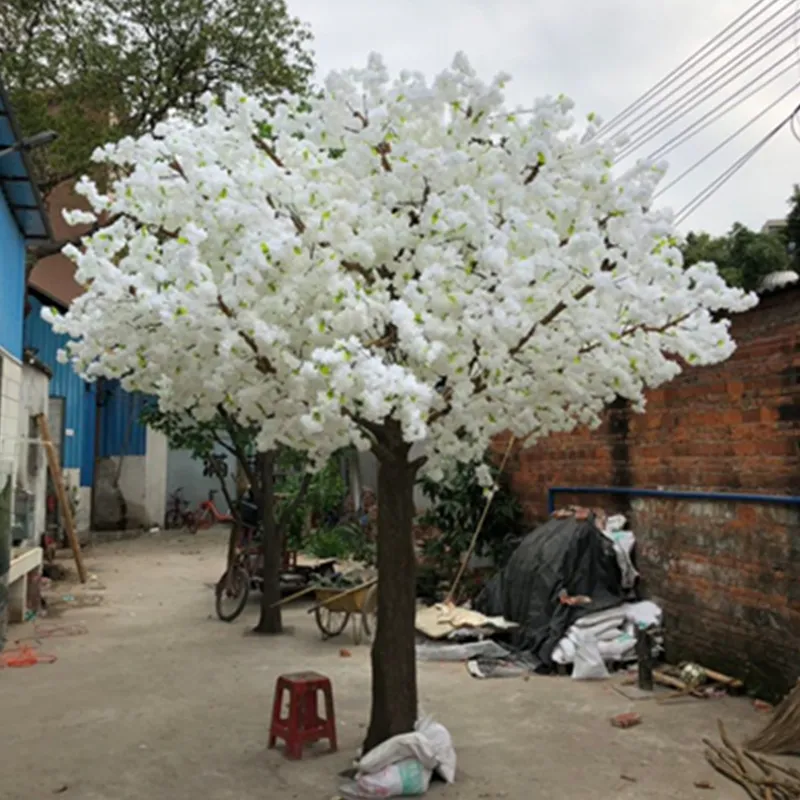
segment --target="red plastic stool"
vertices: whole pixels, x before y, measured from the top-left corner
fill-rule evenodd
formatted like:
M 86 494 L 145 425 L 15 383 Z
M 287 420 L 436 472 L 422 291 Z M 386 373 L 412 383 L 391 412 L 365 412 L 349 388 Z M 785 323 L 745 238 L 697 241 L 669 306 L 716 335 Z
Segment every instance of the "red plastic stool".
M 274 748 L 279 737 L 286 743 L 285 753 L 288 758 L 301 760 L 304 745 L 325 739 L 329 740 L 331 753 L 337 751 L 336 726 L 331 682 L 328 678 L 315 672 L 303 672 L 279 676 L 276 683 L 268 748 Z M 318 692 L 324 693 L 325 705 L 325 718 L 320 718 L 318 712 Z M 281 716 L 284 696 L 287 691 L 289 695 L 288 717 Z

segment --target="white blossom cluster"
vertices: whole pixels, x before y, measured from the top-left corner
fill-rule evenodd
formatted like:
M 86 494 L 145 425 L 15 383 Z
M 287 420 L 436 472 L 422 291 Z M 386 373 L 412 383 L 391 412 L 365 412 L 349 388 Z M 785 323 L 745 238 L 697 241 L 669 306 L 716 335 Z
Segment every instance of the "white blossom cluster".
M 105 192 L 87 178 L 78 185 L 95 214 L 73 213 L 75 223 L 107 218 L 108 224 L 69 253 L 87 290 L 53 326 L 73 339 L 66 355 L 81 375 L 119 377 L 125 387 L 157 395 L 163 407 L 211 415 L 220 403 L 243 420 L 261 425 L 261 447 L 284 442 L 319 457 L 348 441 L 368 447 L 367 433 L 391 418 L 401 424 L 406 442 L 426 440 L 434 471 L 447 459 L 472 460 L 504 429 L 529 440 L 598 420 L 603 407 L 619 395 L 642 407 L 644 389 L 672 379 L 684 364 L 709 364 L 728 358 L 735 347 L 722 311 L 743 311 L 756 299 L 726 285 L 711 263 L 684 269 L 669 215 L 651 208 L 652 195 L 664 169 L 645 163 L 622 176 L 613 173 L 614 145 L 597 141 L 595 120 L 577 127 L 568 98 L 545 98 L 525 113 L 504 106 L 502 75 L 485 85 L 462 55 L 431 83 L 413 72 L 392 80 L 376 55 L 364 70 L 331 75 L 319 97 L 288 97 L 272 112 L 241 92 L 230 92 L 222 104 L 209 99 L 200 123 L 173 116 L 152 134 L 111 144 L 95 155 L 116 177 Z

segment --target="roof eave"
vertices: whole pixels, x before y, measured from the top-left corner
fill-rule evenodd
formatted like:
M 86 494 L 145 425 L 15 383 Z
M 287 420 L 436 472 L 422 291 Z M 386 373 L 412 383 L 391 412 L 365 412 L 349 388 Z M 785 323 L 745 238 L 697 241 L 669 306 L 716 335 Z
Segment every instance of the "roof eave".
M 54 235 L 50 220 L 39 189 L 34 178 L 34 173 L 28 153 L 22 148 L 18 152 L 23 165 L 25 174 L 29 182 L 35 205 L 44 233 L 40 235 L 32 235 L 24 230 L 22 225 L 18 220 L 18 225 L 27 245 L 41 244 L 53 240 Z M 6 89 L 0 76 L 0 98 L 14 138 L 16 142 L 22 142 L 23 138 Z M 10 200 L 5 190 L 5 181 L 0 175 L 0 183 L 10 209 L 13 213 L 15 206 Z

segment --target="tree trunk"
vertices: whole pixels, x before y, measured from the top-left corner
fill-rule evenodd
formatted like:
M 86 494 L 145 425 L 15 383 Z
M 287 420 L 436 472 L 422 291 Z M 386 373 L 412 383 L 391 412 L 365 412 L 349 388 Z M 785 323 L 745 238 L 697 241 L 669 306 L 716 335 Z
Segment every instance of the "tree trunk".
M 281 546 L 274 513 L 274 488 L 273 475 L 275 456 L 273 452 L 258 454 L 258 470 L 260 478 L 260 501 L 259 506 L 262 522 L 262 554 L 263 562 L 260 618 L 254 632 L 266 634 L 279 634 L 283 632 L 281 607 L 271 607 L 281 599 L 280 584 L 281 560 Z
M 416 584 L 416 562 L 412 533 L 414 510 L 413 492 L 417 467 L 408 463 L 409 447 L 402 440 L 399 425 L 388 423 L 384 426 L 386 437 L 380 437 L 378 483 L 378 607 L 377 632 L 372 651 L 372 700 L 371 717 L 364 749 L 367 752 L 390 737 L 411 731 L 417 719 L 417 694 L 415 644 Z

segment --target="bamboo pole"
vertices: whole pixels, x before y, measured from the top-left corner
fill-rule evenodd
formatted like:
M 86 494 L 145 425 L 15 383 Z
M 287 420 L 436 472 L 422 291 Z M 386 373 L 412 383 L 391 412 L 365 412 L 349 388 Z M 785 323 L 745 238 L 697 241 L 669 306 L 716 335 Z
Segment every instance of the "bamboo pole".
M 455 592 L 476 547 L 477 541 L 489 511 L 492 502 L 497 490 L 496 484 L 487 497 L 484 508 L 473 535 L 468 548 L 451 587 L 445 600 L 445 603 L 452 604 L 454 599 Z M 503 458 L 499 470 L 502 475 L 504 470 L 515 441 L 515 437 L 511 435 Z
M 282 606 L 315 590 L 317 587 L 313 585 L 306 587 L 303 589 L 271 605 L 270 608 Z
M 38 413 L 36 420 L 40 434 L 40 438 L 44 445 L 48 465 L 55 488 L 59 505 L 68 539 L 70 544 L 81 583 L 87 583 L 87 573 L 83 560 L 80 545 L 75 528 L 72 514 L 72 510 L 67 497 L 62 474 L 50 433 L 46 415 Z

